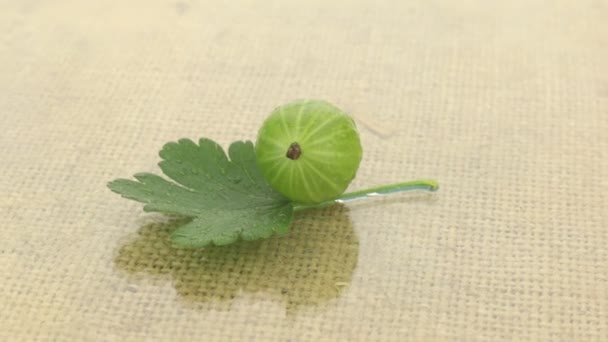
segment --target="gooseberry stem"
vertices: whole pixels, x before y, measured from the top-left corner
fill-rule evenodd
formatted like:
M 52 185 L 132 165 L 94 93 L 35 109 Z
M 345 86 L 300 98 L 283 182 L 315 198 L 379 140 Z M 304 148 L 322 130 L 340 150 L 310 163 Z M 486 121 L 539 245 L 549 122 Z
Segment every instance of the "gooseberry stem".
M 339 203 L 343 203 L 359 199 L 362 199 L 377 196 L 408 191 L 417 190 L 436 191 L 438 188 L 438 181 L 425 179 L 380 186 L 344 194 L 334 200 L 330 200 L 315 204 L 294 204 L 294 211 L 299 211 L 308 209 L 321 208 L 330 206 Z

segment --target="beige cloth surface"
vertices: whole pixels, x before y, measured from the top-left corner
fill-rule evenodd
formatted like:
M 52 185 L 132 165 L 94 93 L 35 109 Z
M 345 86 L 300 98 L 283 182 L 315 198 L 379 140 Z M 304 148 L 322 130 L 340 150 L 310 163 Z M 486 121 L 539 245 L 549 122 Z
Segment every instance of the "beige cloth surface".
M 258 340 L 263 341 L 544 340 L 587 341 L 608 339 L 608 2 L 599 0 L 433 1 L 134 1 L 5 1 L 0 4 L 0 148 L 3 164 L 0 181 L 0 341 Z M 261 242 L 194 251 L 174 250 L 167 245 L 167 235 L 176 225 L 159 215 L 145 215 L 140 204 L 120 198 L 106 189 L 106 182 L 142 171 L 159 172 L 157 151 L 165 142 L 183 138 L 210 137 L 225 146 L 236 139 L 253 139 L 263 119 L 276 106 L 298 98 L 324 98 L 355 115 L 366 151 L 359 173 L 350 190 L 419 178 L 438 178 L 442 187 L 436 194 L 414 193 L 366 201 L 298 216 L 290 234 Z

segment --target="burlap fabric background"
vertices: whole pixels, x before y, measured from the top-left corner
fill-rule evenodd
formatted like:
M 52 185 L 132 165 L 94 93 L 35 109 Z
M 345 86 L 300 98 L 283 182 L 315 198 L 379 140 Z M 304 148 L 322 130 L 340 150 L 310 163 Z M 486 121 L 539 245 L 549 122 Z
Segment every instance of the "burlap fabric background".
M 608 3 L 604 1 L 317 1 L 137 1 L 4 1 L 0 3 L 0 139 L 2 168 L 0 179 L 0 341 L 257 340 L 398 341 L 409 340 L 608 340 Z M 353 189 L 424 177 L 439 179 L 442 188 L 434 195 L 416 193 L 368 201 L 298 216 L 290 234 L 262 242 L 184 252 L 168 247 L 166 236 L 178 222 L 143 214 L 140 204 L 122 199 L 105 188 L 107 181 L 142 171 L 157 172 L 158 150 L 165 142 L 184 137 L 211 137 L 225 146 L 235 139 L 253 139 L 264 117 L 277 105 L 302 97 L 326 99 L 351 112 L 357 119 L 366 151 Z

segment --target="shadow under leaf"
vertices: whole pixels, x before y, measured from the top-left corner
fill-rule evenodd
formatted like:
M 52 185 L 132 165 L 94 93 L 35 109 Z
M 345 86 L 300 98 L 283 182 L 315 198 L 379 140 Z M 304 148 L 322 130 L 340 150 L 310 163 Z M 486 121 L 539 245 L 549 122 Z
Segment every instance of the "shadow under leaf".
M 344 286 L 349 283 L 357 263 L 359 243 L 350 220 L 347 207 L 339 205 L 328 208 L 297 213 L 289 233 L 272 237 L 269 239 L 249 242 L 243 241 L 227 246 L 213 246 L 192 250 L 175 248 L 171 245 L 170 234 L 187 219 L 174 219 L 168 222 L 146 224 L 139 229 L 136 239 L 120 247 L 114 261 L 117 268 L 132 276 L 146 274 L 152 276 L 171 277 L 176 291 L 186 304 L 198 308 L 228 309 L 239 293 L 263 293 L 265 299 L 274 298 L 284 301 L 288 313 L 302 306 L 316 306 L 338 297 Z

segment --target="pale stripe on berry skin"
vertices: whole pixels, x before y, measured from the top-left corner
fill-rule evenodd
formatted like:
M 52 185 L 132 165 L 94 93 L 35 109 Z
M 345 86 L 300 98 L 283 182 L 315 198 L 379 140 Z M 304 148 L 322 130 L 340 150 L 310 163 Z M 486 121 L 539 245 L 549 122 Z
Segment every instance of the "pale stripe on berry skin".
M 296 192 L 297 188 L 296 180 L 297 172 L 292 168 L 294 167 L 290 167 L 287 171 L 289 176 L 288 181 L 287 183 L 290 189 L 290 193 L 292 193 Z
M 328 151 L 315 150 L 315 152 L 311 154 L 306 155 L 305 160 L 321 165 L 330 165 L 333 167 L 338 167 L 344 163 L 346 159 L 352 158 L 350 154 L 346 153 L 338 155 L 334 152 Z
M 302 131 L 301 124 L 301 120 L 303 116 L 303 112 L 305 108 L 309 106 L 311 102 L 310 100 L 306 100 L 300 107 L 298 110 L 297 117 L 295 125 L 296 130 L 294 137 L 298 137 L 300 136 Z
M 356 132 L 357 128 L 356 126 L 349 126 L 341 124 L 337 127 L 333 127 L 330 133 L 326 131 L 316 129 L 314 132 L 308 134 L 306 138 L 307 140 L 316 144 L 317 140 L 321 140 L 328 141 L 335 140 L 338 134 L 352 134 L 353 131 Z M 335 118 L 339 120 L 339 117 Z M 328 122 L 330 124 L 332 123 Z
M 342 190 L 341 187 L 337 186 L 333 180 L 329 179 L 314 165 L 316 163 L 313 163 L 308 160 L 303 160 L 303 161 L 306 165 L 307 168 L 315 173 L 318 177 L 322 179 L 332 188 L 338 192 Z
M 326 190 L 323 185 L 316 176 L 315 173 L 311 172 L 305 172 L 304 174 L 307 181 L 310 186 L 307 190 L 308 192 L 309 198 L 314 199 L 315 203 L 316 201 L 317 203 L 319 194 L 323 194 Z M 302 169 L 306 168 L 303 164 Z
M 302 138 L 302 142 L 306 142 L 313 136 L 317 134 L 322 131 L 322 129 L 338 120 L 343 119 L 343 115 L 335 115 L 332 118 L 327 120 L 320 125 L 314 128 L 311 132 L 307 132 L 307 134 Z
M 271 162 L 286 158 L 285 157 L 285 155 L 283 155 L 277 154 L 273 156 L 269 155 L 268 157 L 262 159 L 261 157 L 258 161 L 259 164 L 266 164 L 267 162 Z
M 298 115 L 302 115 L 304 110 L 305 109 L 306 109 L 310 106 L 313 101 L 311 100 L 305 100 L 303 101 L 302 101 L 299 107 L 300 107 L 298 111 Z
M 264 139 L 263 139 L 266 144 L 273 146 L 280 150 L 284 148 L 284 143 L 278 139 L 269 136 L 265 136 Z
M 299 137 L 301 133 L 301 129 L 300 124 L 301 126 L 301 120 L 302 116 L 299 112 L 298 115 L 296 117 L 296 121 L 294 127 L 296 131 L 294 135 L 294 137 Z
M 310 141 L 307 142 L 307 146 L 316 146 L 330 141 L 335 140 L 335 136 L 345 133 L 349 133 L 352 132 L 348 129 L 343 129 L 339 131 L 333 131 L 331 135 L 328 135 L 322 138 L 314 139 Z
M 299 143 L 306 142 L 306 136 L 308 132 L 314 129 L 314 126 L 317 122 L 317 120 L 308 120 L 306 127 L 301 128 L 298 132 L 298 137 Z M 305 115 L 304 113 L 300 116 L 302 117 Z
M 291 139 L 292 137 L 293 139 L 294 135 L 285 119 L 286 116 L 284 112 L 285 108 L 283 107 L 280 112 L 279 118 L 284 131 L 283 133 L 288 135 Z
M 284 131 L 278 130 L 274 132 L 283 136 L 287 135 L 291 141 L 288 143 L 298 142 L 302 141 L 302 134 L 306 132 L 316 121 L 314 120 L 309 120 L 307 126 L 303 128 L 301 126 L 301 120 L 304 115 L 306 108 L 314 101 L 306 100 L 300 103 L 297 113 L 286 112 L 287 106 L 282 107 L 279 112 L 279 116 L 281 120 L 281 125 Z M 296 118 L 294 123 L 290 125 L 286 120 L 287 117 L 294 115 Z
M 270 179 L 269 183 L 274 183 L 278 180 L 276 179 L 281 176 L 285 171 L 284 169 L 289 165 L 286 163 L 275 163 L 274 165 L 267 169 L 267 174 L 270 175 L 275 175 Z
M 348 158 L 353 160 L 345 161 L 344 162 L 344 158 L 336 159 L 332 157 L 320 158 L 321 156 L 316 154 L 314 159 L 310 156 L 303 161 L 307 167 L 314 169 L 315 173 L 320 174 L 324 173 L 314 165 L 325 165 L 329 168 L 334 169 L 339 168 L 345 165 L 353 164 L 355 158 Z M 337 191 L 337 195 L 344 191 L 348 184 L 355 177 L 356 169 L 351 172 L 347 173 L 341 173 L 334 175 L 341 178 L 340 184 L 343 181 L 347 181 L 347 185 L 343 187 L 339 186 L 335 181 L 324 176 L 324 180 L 333 186 L 329 187 Z M 321 189 L 321 192 L 327 192 L 326 189 Z M 360 160 L 360 157 L 355 159 Z
M 317 183 L 310 172 L 306 172 L 302 163 L 298 163 L 297 165 L 298 171 L 300 174 L 303 185 L 302 189 L 303 188 L 307 194 L 307 197 L 310 198 L 312 197 L 312 194 L 319 193 L 320 193 L 320 190 Z

